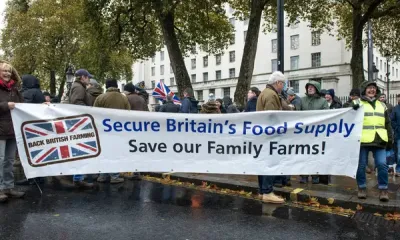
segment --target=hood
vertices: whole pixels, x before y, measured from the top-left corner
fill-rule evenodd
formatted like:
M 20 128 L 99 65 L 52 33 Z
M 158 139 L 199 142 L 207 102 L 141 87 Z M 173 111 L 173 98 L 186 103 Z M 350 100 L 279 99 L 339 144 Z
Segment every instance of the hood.
M 319 94 L 321 91 L 321 84 L 319 82 L 313 81 L 309 81 L 306 85 L 305 87 L 306 91 L 307 94 L 307 89 L 309 85 L 311 85 L 315 87 L 317 92 L 315 93 Z
M 377 88 L 376 95 L 376 99 L 381 93 L 381 92 L 379 88 L 376 83 L 377 82 L 371 81 L 366 81 L 362 83 L 360 87 L 362 97 L 364 95 L 365 95 L 366 88 L 371 85 L 373 85 Z
M 22 78 L 22 84 L 23 88 L 27 89 L 40 88 L 40 84 L 38 79 L 34 76 L 30 75 L 23 75 Z
M 101 95 L 103 93 L 103 89 L 100 87 L 91 87 L 87 89 L 87 92 L 91 95 L 96 97 L 97 96 Z
M 232 99 L 228 96 L 227 96 L 223 97 L 223 99 L 224 105 L 228 106 L 232 105 Z

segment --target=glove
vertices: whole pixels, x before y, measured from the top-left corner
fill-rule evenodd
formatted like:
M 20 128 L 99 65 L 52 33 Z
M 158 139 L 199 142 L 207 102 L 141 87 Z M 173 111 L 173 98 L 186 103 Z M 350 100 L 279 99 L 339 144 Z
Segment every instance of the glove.
M 359 104 L 355 104 L 354 106 L 353 104 L 353 109 L 356 110 L 357 110 L 361 107 L 360 106 Z

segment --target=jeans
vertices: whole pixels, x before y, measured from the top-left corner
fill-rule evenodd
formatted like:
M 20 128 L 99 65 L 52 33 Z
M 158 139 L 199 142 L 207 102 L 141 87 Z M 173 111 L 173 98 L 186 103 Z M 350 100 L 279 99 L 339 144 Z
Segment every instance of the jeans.
M 397 144 L 396 142 L 397 148 L 397 160 L 396 173 L 400 173 L 400 140 L 397 140 Z
M 373 154 L 375 162 L 375 167 L 377 168 L 378 176 L 378 188 L 381 190 L 388 190 L 388 167 L 386 161 L 386 151 L 384 148 L 374 147 L 360 147 L 359 163 L 356 177 L 358 186 L 361 189 L 367 189 L 366 180 L 366 174 L 365 170 L 367 165 L 368 159 L 368 153 L 371 151 Z
M 16 153 L 17 146 L 16 145 L 16 140 L 14 139 L 9 139 L 5 140 L 0 140 L 0 190 L 13 189 L 14 187 L 14 182 L 13 165 Z
M 272 192 L 273 190 L 274 176 L 258 176 L 259 188 L 259 193 L 262 194 L 268 194 Z
M 119 178 L 120 174 L 121 173 L 104 173 L 100 174 L 100 177 L 104 177 L 107 178 L 109 175 L 111 179 L 115 179 Z

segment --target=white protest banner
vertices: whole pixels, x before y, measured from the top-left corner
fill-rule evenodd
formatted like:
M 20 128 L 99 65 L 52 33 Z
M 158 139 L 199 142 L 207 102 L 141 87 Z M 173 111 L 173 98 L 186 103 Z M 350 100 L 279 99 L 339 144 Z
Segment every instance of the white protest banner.
M 27 177 L 100 173 L 127 172 L 183 172 L 262 175 L 275 175 L 322 174 L 350 176 L 354 178 L 357 169 L 363 117 L 363 109 L 356 111 L 350 108 L 337 110 L 313 111 L 276 111 L 230 114 L 187 114 L 143 112 L 88 107 L 64 104 L 52 105 L 17 104 L 12 113 L 13 122 L 17 140 L 19 154 Z

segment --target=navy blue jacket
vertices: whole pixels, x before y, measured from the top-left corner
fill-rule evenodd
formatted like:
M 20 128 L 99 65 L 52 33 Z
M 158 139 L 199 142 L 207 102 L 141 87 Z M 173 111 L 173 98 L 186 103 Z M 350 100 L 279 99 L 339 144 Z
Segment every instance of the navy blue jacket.
M 391 123 L 393 131 L 394 131 L 395 137 L 396 140 L 400 140 L 400 105 L 397 105 L 397 106 L 393 108 L 391 115 Z
M 248 101 L 246 105 L 245 112 L 255 112 L 256 110 L 257 101 L 258 97 L 254 97 L 252 98 Z
M 198 113 L 198 101 L 196 99 L 189 97 L 185 97 L 182 101 L 180 111 L 182 113 Z

